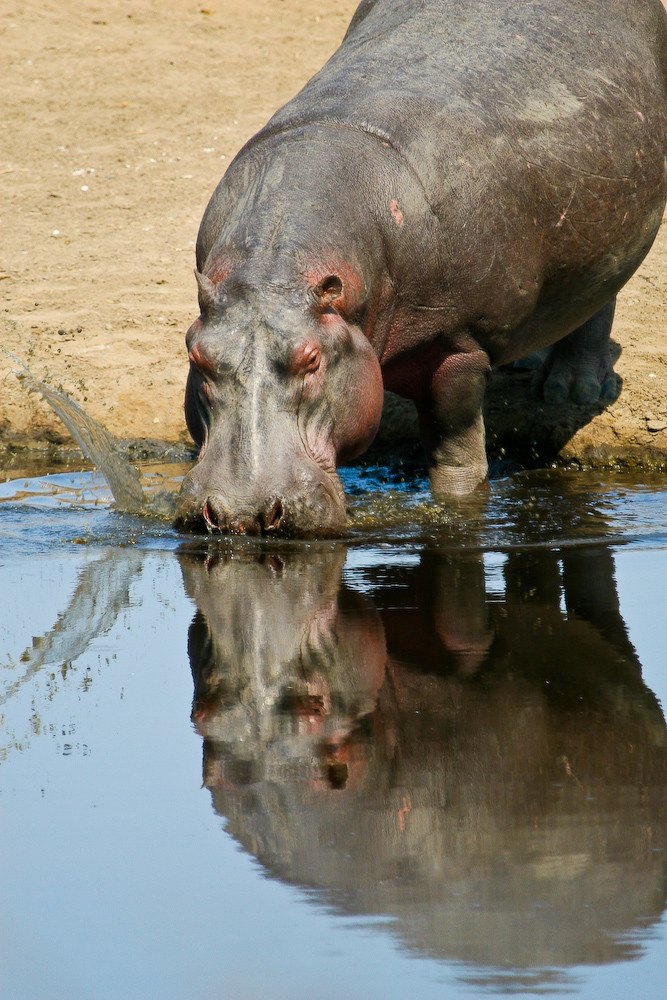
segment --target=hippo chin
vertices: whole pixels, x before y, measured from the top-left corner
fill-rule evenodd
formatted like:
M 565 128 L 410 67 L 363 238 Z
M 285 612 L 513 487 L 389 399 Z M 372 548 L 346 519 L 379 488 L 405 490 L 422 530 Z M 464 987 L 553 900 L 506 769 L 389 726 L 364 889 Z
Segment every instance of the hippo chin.
M 312 535 L 341 533 L 345 525 L 344 497 L 335 466 L 360 454 L 372 440 L 380 419 L 383 386 L 415 401 L 434 495 L 471 492 L 488 476 L 481 403 L 491 368 L 549 348 L 537 385 L 549 405 L 606 401 L 618 392 L 608 347 L 616 294 L 644 259 L 659 228 L 667 195 L 667 16 L 660 0 L 449 0 L 362 0 L 341 45 L 323 69 L 239 152 L 215 191 L 202 220 L 197 245 L 200 316 L 187 333 L 190 367 L 186 395 L 186 422 L 202 456 L 184 483 L 178 524 L 214 530 Z

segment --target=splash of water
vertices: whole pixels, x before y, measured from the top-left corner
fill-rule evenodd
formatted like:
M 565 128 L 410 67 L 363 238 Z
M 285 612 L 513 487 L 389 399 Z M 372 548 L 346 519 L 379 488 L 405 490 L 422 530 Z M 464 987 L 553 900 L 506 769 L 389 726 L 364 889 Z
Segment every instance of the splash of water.
M 119 453 L 117 440 L 102 425 L 97 422 L 78 404 L 65 393 L 47 385 L 33 376 L 29 369 L 18 357 L 2 349 L 20 367 L 13 371 L 29 391 L 39 392 L 65 425 L 84 454 L 104 475 L 118 508 L 129 513 L 150 513 L 139 472 Z

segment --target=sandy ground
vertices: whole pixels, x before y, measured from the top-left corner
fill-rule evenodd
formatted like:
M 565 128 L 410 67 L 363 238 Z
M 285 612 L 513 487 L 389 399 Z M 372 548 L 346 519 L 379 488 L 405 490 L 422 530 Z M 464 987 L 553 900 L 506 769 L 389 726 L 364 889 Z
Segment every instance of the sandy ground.
M 7 0 L 0 13 L 0 75 L 3 81 L 0 168 L 2 218 L 0 272 L 2 344 L 29 364 L 35 375 L 65 389 L 117 436 L 185 444 L 188 440 L 181 403 L 187 371 L 184 333 L 197 313 L 193 268 L 195 235 L 208 198 L 234 153 L 321 65 L 340 42 L 356 0 L 168 0 Z M 489 394 L 487 420 L 491 452 L 548 461 L 557 455 L 587 463 L 626 461 L 659 465 L 667 461 L 667 220 L 647 260 L 620 295 L 614 331 L 623 390 L 618 400 L 602 412 L 554 411 L 530 402 L 527 376 L 497 374 Z M 51 450 L 70 441 L 66 431 L 38 396 L 28 394 L 11 371 L 11 363 L 0 352 L 0 467 L 8 470 L 26 449 Z

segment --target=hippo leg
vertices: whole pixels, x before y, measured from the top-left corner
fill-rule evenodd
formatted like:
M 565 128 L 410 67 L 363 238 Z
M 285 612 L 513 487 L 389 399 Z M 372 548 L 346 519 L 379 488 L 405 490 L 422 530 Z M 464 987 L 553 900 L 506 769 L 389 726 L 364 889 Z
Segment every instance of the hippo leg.
M 588 404 L 603 400 L 608 401 L 617 398 L 619 389 L 619 379 L 614 373 L 610 355 L 610 334 L 615 308 L 615 297 L 582 325 L 560 341 L 553 345 L 541 370 L 536 376 L 533 385 L 535 395 L 542 395 L 546 403 L 559 404 L 570 398 L 577 404 Z
M 421 437 L 429 462 L 429 475 L 431 491 L 435 497 L 469 493 L 485 480 L 488 474 L 482 406 L 485 390 L 491 371 L 488 355 L 479 349 L 466 352 L 447 354 L 431 379 L 429 396 L 418 404 Z

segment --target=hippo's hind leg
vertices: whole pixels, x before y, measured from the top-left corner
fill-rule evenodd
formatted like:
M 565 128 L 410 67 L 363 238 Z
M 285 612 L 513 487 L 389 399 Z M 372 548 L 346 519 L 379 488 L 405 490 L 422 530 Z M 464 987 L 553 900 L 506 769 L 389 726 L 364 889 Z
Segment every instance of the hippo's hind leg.
M 431 491 L 435 497 L 470 493 L 486 479 L 488 472 L 482 406 L 485 390 L 491 371 L 488 355 L 480 350 L 447 353 L 433 375 L 425 398 L 418 402 L 421 437 L 428 459 Z
M 614 373 L 610 355 L 610 333 L 614 316 L 615 297 L 582 325 L 560 341 L 553 345 L 540 372 L 536 376 L 532 386 L 535 395 L 541 395 L 548 404 L 564 403 L 569 397 L 577 404 L 590 404 L 599 400 L 610 401 L 618 396 L 620 380 Z

